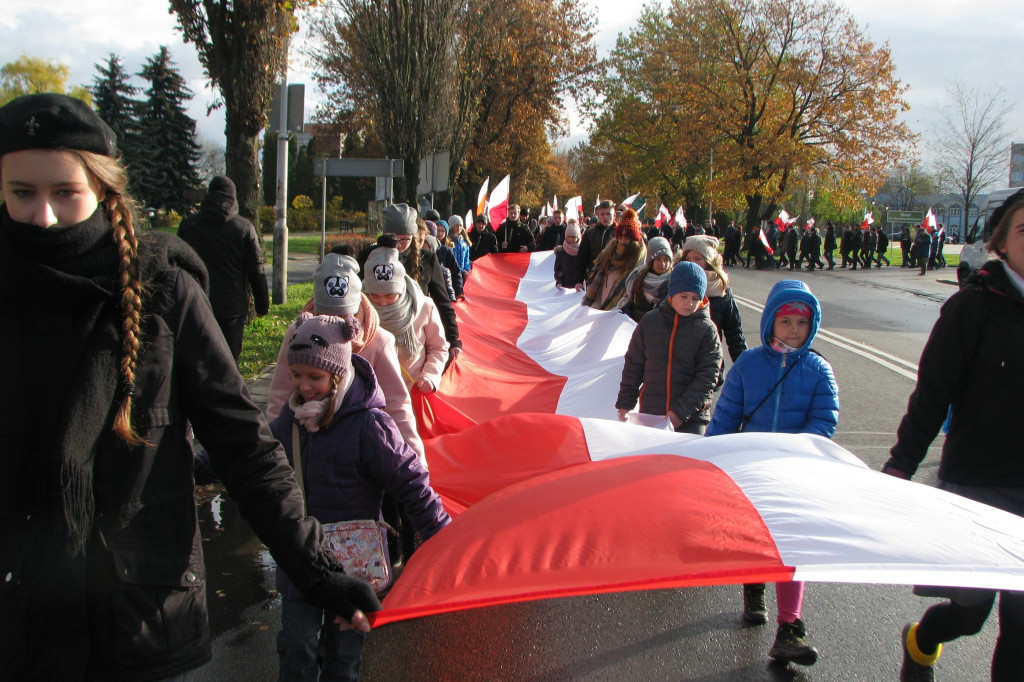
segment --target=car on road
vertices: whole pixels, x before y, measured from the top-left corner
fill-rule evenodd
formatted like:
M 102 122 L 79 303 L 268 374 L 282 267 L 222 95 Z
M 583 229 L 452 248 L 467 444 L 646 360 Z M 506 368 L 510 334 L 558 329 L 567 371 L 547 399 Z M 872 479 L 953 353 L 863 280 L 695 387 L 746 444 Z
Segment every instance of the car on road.
M 1018 192 L 1020 188 L 993 190 L 988 196 L 974 223 L 968 231 L 960 257 L 960 263 L 957 270 L 957 278 L 960 283 L 989 259 L 986 246 L 995 226 L 988 222 L 987 217 L 1010 196 Z

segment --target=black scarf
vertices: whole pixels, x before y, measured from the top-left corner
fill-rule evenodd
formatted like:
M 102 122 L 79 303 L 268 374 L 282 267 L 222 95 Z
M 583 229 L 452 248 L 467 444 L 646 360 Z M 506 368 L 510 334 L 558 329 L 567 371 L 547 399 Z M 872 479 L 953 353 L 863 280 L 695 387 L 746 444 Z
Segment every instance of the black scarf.
M 31 464 L 24 470 L 31 479 L 26 489 L 43 495 L 29 506 L 47 514 L 56 523 L 63 522 L 72 554 L 81 553 L 90 532 L 94 510 L 92 475 L 96 443 L 105 426 L 111 424 L 119 373 L 120 347 L 116 281 L 118 256 L 111 234 L 111 226 L 101 208 L 81 224 L 59 228 L 43 228 L 14 221 L 5 209 L 0 217 L 0 244 L 3 287 L 13 295 L 2 311 L 5 319 L 13 320 L 17 360 L 13 373 L 3 378 L 6 395 L 17 395 L 27 403 L 26 419 L 31 435 Z
M 93 471 L 99 443 L 111 431 L 113 418 L 122 398 L 120 363 L 122 354 L 120 296 L 117 284 L 119 256 L 112 237 L 112 228 L 102 208 L 78 225 L 60 228 L 43 228 L 14 221 L 3 206 L 0 214 L 0 317 L 7 328 L 0 338 L 1 355 L 10 361 L 0 375 L 0 396 L 4 396 L 4 431 L 14 433 L 21 449 L 19 471 L 25 481 L 19 506 L 44 515 L 65 532 L 70 555 L 82 553 L 92 528 L 95 505 Z M 148 283 L 156 272 L 171 265 L 183 266 L 206 288 L 206 272 L 195 253 L 174 237 L 157 233 L 139 238 L 140 278 Z M 142 336 L 145 343 L 145 316 Z

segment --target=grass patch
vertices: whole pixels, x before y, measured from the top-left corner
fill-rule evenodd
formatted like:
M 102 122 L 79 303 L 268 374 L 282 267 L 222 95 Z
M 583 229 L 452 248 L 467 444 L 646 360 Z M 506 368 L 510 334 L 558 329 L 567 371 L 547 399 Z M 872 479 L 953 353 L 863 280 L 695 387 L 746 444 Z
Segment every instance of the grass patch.
M 287 288 L 287 303 L 280 305 L 271 305 L 268 314 L 261 318 L 257 318 L 245 328 L 243 339 L 243 347 L 239 362 L 239 368 L 244 378 L 248 380 L 254 377 L 261 371 L 276 360 L 287 327 L 297 316 L 308 300 L 312 297 L 313 287 L 311 282 L 292 285 Z

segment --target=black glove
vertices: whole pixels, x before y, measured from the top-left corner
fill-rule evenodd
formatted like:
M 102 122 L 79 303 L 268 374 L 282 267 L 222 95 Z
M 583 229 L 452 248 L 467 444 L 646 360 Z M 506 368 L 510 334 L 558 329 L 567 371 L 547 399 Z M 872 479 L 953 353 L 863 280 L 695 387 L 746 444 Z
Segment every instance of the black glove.
M 310 602 L 315 605 L 337 614 L 350 621 L 355 611 L 360 610 L 366 613 L 377 611 L 381 609 L 381 605 L 371 585 L 363 580 L 337 571 L 328 573 L 325 577 L 311 586 L 307 595 Z

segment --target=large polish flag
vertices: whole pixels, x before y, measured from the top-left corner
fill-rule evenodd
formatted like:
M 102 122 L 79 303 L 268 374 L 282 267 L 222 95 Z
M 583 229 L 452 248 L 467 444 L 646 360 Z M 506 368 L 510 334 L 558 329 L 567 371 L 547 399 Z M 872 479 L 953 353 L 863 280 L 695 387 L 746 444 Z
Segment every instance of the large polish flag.
M 552 282 L 553 253 L 491 255 L 475 262 L 464 302 L 456 305 L 465 350 L 430 401 L 446 414 L 434 437 L 425 439 L 432 485 L 455 520 L 413 554 L 373 621 L 374 625 L 489 605 L 604 592 L 783 580 L 944 585 L 1024 590 L 1024 519 L 939 490 L 872 471 L 853 455 L 826 438 L 805 435 L 748 433 L 706 438 L 617 422 L 614 405 L 625 347 L 635 325 L 626 315 L 581 308 L 579 293 L 557 290 Z

